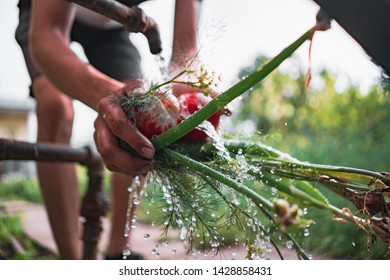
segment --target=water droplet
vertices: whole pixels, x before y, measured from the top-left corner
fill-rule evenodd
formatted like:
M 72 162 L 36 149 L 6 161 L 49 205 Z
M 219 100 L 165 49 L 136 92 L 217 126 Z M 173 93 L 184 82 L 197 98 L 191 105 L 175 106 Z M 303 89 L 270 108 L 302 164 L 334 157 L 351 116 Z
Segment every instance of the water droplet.
M 166 241 L 162 242 L 162 244 L 163 246 L 167 247 L 171 244 L 170 243 L 169 241 Z
M 127 259 L 127 257 L 131 255 L 131 251 L 128 249 L 126 249 L 122 251 L 123 259 Z
M 231 202 L 235 205 L 238 206 L 241 204 L 239 200 L 236 198 Z
M 137 222 L 136 218 L 133 218 L 131 221 L 131 227 L 132 229 L 137 228 L 138 225 Z
M 183 227 L 180 229 L 180 233 L 179 236 L 180 240 L 184 240 L 186 236 L 188 231 L 187 230 L 185 227 Z
M 309 236 L 310 234 L 309 228 L 308 230 L 307 228 L 305 229 L 303 234 L 305 235 L 303 236 Z
M 294 244 L 293 243 L 291 240 L 289 240 L 285 242 L 285 244 L 286 248 L 291 249 L 292 249 Z
M 177 249 L 175 248 L 173 248 L 171 252 L 173 253 L 171 254 L 176 254 L 177 253 Z
M 133 199 L 133 204 L 135 205 L 139 205 L 141 201 L 138 197 L 134 196 Z
M 150 238 L 150 234 L 145 234 L 144 236 L 144 240 L 149 240 Z

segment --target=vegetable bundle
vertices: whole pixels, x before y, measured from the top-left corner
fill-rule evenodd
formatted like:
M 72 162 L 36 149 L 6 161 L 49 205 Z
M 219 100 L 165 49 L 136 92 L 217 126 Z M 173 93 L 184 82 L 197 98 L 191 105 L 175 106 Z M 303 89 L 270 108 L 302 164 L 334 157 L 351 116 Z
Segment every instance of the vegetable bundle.
M 248 252 L 248 259 L 262 257 L 273 247 L 283 257 L 279 248 L 281 239 L 286 246 L 294 248 L 300 258 L 309 258 L 300 245 L 296 238 L 301 232 L 303 236 L 312 221 L 305 219 L 305 208 L 311 206 L 328 211 L 336 221 L 343 221 L 352 223 L 366 232 L 371 243 L 377 237 L 386 243 L 390 244 L 390 227 L 389 202 L 390 174 L 351 168 L 304 163 L 286 154 L 264 145 L 252 138 L 239 139 L 235 137 L 220 138 L 216 132 L 224 107 L 254 85 L 262 80 L 277 67 L 307 40 L 311 39 L 315 31 L 321 30 L 321 26 L 317 24 L 271 60 L 223 93 L 212 99 L 207 99 L 203 93 L 182 95 L 177 98 L 165 87 L 168 83 L 183 83 L 198 87 L 202 93 L 207 86 L 204 82 L 205 73 L 201 73 L 197 76 L 203 78 L 198 82 L 183 82 L 177 78 L 193 70 L 185 70 L 169 81 L 156 86 L 152 86 L 142 94 L 130 94 L 121 100 L 122 107 L 141 132 L 151 139 L 157 152 L 154 161 L 155 170 L 150 177 L 156 183 L 154 196 L 160 199 L 159 205 L 165 214 L 161 224 L 166 231 L 172 228 L 180 229 L 180 237 L 187 242 L 189 251 L 195 247 L 205 250 L 213 249 L 217 252 L 227 244 L 226 233 L 233 227 L 243 233 Z M 330 204 L 326 197 L 316 188 L 314 182 L 323 185 L 354 204 L 358 211 L 354 213 L 348 208 L 340 209 Z M 128 151 L 134 153 L 126 144 L 121 143 L 122 147 Z

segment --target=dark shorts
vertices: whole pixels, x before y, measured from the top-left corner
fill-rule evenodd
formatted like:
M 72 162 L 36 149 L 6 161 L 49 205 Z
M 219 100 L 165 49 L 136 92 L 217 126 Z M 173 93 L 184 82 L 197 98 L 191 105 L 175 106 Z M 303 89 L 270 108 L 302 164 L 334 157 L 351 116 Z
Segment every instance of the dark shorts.
M 122 28 L 112 29 L 101 29 L 88 26 L 79 22 L 75 21 L 71 33 L 71 41 L 77 42 L 82 46 L 90 64 L 103 73 L 117 80 L 123 81 L 133 79 L 139 79 L 142 75 L 140 64 L 141 59 L 138 51 L 129 39 L 129 33 Z M 15 33 L 15 37 L 22 50 L 30 77 L 32 81 L 41 74 L 34 64 L 29 51 L 28 33 L 30 22 L 30 8 L 25 6 L 21 6 L 19 12 L 19 24 Z M 33 96 L 33 94 L 30 86 L 30 95 Z

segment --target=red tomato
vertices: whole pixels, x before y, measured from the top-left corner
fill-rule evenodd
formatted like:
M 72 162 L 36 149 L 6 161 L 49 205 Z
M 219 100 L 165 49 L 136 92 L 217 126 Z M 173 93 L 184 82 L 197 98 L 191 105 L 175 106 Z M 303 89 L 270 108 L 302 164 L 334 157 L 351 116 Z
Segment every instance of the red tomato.
M 189 116 L 193 114 L 208 103 L 212 99 L 201 93 L 186 93 L 188 94 L 183 94 L 179 96 L 179 100 L 182 114 L 184 118 Z M 198 129 L 194 129 L 184 136 L 183 135 L 182 140 L 194 142 L 199 142 L 207 140 L 209 138 L 206 133 Z M 208 120 L 214 127 L 217 131 L 219 125 L 220 117 L 220 113 L 216 111 L 216 113 L 209 117 Z

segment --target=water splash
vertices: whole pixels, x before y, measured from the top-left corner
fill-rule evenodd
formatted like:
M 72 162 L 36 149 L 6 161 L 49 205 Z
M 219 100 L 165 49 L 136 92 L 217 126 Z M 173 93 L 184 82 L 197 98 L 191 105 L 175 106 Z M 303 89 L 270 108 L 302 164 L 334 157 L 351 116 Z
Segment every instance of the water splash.
M 135 215 L 134 215 L 136 208 L 140 203 L 140 199 L 139 197 L 144 186 L 146 181 L 144 177 L 135 176 L 137 177 L 134 177 L 131 185 L 128 189 L 128 206 L 126 214 L 126 222 L 125 226 L 124 237 L 128 238 L 130 235 L 131 229 L 137 227 L 137 220 Z M 128 239 L 126 247 L 123 251 L 123 258 L 125 259 L 131 255 L 130 245 L 130 241 Z
M 169 72 L 169 68 L 167 64 L 166 59 L 161 55 L 163 54 L 159 54 L 155 55 L 155 60 L 160 72 L 161 77 L 160 78 L 161 82 L 164 82 L 169 80 L 170 78 Z
M 219 155 L 224 159 L 231 163 L 232 159 L 230 155 L 224 144 L 223 138 L 221 136 L 210 122 L 206 120 L 196 128 L 204 132 L 209 136 L 212 141 L 214 146 L 217 150 L 218 155 Z

